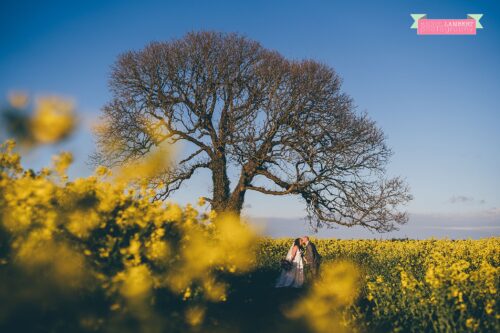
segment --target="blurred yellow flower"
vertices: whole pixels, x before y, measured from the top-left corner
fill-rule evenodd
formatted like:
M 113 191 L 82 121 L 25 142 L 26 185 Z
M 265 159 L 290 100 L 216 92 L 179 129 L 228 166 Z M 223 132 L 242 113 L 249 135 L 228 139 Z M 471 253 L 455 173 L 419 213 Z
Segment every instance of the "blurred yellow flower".
M 204 197 L 200 197 L 198 200 L 197 204 L 199 205 L 197 206 L 204 206 L 206 203 L 206 199 Z
M 187 309 L 185 315 L 185 319 L 187 323 L 191 326 L 199 326 L 202 322 L 204 318 L 206 309 L 204 307 L 198 306 L 192 306 Z
M 54 168 L 54 169 L 58 174 L 60 177 L 65 176 L 67 170 L 73 161 L 73 155 L 69 152 L 63 152 L 58 155 L 52 157 Z
M 66 138 L 72 133 L 76 126 L 76 117 L 74 113 L 74 106 L 73 102 L 56 97 L 42 97 L 37 100 L 33 116 L 30 122 L 31 131 L 34 138 L 37 142 L 44 143 L 53 143 Z
M 164 146 L 161 146 L 140 159 L 130 162 L 118 168 L 115 173 L 115 181 L 125 183 L 135 182 L 142 183 L 147 181 L 162 174 L 169 168 L 171 155 L 171 151 Z
M 28 95 L 24 92 L 14 91 L 15 92 L 10 92 L 8 95 L 8 99 L 10 104 L 13 108 L 20 109 L 22 109 L 26 107 L 29 101 L 29 99 Z
M 356 328 L 345 320 L 344 311 L 354 303 L 359 293 L 359 274 L 358 270 L 354 264 L 347 262 L 334 262 L 323 265 L 320 278 L 314 281 L 310 292 L 287 310 L 285 314 L 291 318 L 304 318 L 314 332 L 322 333 L 339 332 L 353 332 Z
M 107 176 L 111 174 L 111 171 L 107 168 L 103 166 L 99 166 L 95 169 L 94 174 L 100 177 L 102 177 Z
M 129 267 L 123 272 L 119 273 L 114 280 L 118 282 L 122 282 L 122 285 L 120 289 L 121 294 L 126 297 L 129 301 L 134 302 L 143 302 L 150 294 L 152 290 L 153 285 L 153 281 L 150 270 L 148 269 L 146 265 L 138 265 Z

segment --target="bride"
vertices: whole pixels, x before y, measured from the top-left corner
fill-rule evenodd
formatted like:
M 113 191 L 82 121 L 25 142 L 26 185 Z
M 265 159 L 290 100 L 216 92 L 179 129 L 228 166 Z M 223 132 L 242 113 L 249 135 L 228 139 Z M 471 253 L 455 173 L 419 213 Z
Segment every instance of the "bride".
M 284 287 L 288 287 L 299 288 L 303 286 L 304 280 L 304 268 L 302 254 L 300 248 L 302 244 L 302 240 L 299 238 L 295 239 L 295 240 L 287 254 L 286 259 L 292 264 L 290 270 L 282 269 L 281 273 L 277 281 L 275 287 L 277 288 Z

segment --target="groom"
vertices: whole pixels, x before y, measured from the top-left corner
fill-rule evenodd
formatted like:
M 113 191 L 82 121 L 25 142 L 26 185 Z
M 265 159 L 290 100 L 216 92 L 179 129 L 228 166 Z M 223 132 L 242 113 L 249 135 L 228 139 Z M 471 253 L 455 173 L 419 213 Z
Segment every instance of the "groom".
M 308 236 L 303 236 L 301 240 L 303 244 L 304 250 L 304 258 L 306 271 L 310 272 L 312 279 L 316 279 L 318 276 L 321 257 L 318 252 L 315 245 L 310 241 Z

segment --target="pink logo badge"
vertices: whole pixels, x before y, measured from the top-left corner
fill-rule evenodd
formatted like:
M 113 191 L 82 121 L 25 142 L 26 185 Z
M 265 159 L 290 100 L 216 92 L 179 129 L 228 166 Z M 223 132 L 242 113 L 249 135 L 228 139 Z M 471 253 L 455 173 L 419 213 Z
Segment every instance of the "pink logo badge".
M 468 14 L 466 19 L 427 19 L 425 14 L 410 14 L 415 21 L 411 27 L 413 29 L 417 29 L 417 35 L 476 35 L 476 29 L 481 29 L 483 28 L 479 21 L 483 14 Z

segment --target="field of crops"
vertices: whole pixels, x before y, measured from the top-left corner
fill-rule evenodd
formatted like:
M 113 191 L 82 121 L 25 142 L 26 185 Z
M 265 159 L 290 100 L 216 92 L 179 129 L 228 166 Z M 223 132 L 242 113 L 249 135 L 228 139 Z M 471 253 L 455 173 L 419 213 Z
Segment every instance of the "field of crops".
M 431 240 L 419 241 L 413 240 L 391 241 L 367 240 L 317 240 L 315 243 L 325 262 L 347 261 L 355 263 L 360 275 L 358 297 L 348 311 L 358 325 L 368 331 L 381 331 L 422 332 L 426 331 L 447 332 L 496 332 L 500 330 L 498 305 L 498 291 L 500 279 L 500 238 L 477 240 Z M 289 247 L 291 240 L 267 240 L 260 248 L 259 260 L 262 267 L 274 267 Z

